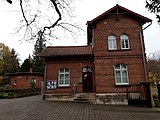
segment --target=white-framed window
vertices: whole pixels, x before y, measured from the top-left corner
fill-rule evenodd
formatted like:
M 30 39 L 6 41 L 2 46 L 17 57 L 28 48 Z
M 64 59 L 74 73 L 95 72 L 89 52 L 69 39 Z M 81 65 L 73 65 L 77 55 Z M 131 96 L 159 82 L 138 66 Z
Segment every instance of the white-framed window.
M 67 68 L 63 68 L 65 69 L 60 69 L 59 71 L 59 75 L 58 86 L 70 86 L 70 70 Z
M 36 88 L 36 78 L 32 78 L 31 81 L 31 88 Z
M 129 49 L 130 48 L 129 41 L 129 37 L 126 35 L 124 34 L 120 36 L 121 48 L 122 49 Z
M 112 35 L 108 36 L 108 49 L 111 50 L 116 50 L 117 49 L 116 36 Z
M 128 73 L 128 69 L 126 64 L 119 64 L 114 66 L 115 74 L 115 81 L 116 85 L 125 85 L 129 84 Z
M 31 81 L 31 83 L 36 85 L 36 78 L 32 78 Z
M 31 81 L 32 83 L 36 84 L 36 78 L 32 78 Z

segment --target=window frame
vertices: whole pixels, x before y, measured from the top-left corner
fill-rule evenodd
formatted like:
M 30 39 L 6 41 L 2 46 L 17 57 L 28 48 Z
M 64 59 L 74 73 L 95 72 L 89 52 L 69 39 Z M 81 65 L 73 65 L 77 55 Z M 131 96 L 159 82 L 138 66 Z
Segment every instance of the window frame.
M 35 82 L 33 83 L 37 84 L 37 82 L 36 78 L 32 78 L 31 81 L 31 82 Z
M 58 87 L 69 87 L 70 85 L 70 69 L 66 68 L 61 68 L 63 69 L 59 69 L 58 78 Z M 63 75 L 64 80 L 63 78 L 63 84 L 61 84 L 60 76 Z M 65 84 L 66 80 L 66 75 L 68 75 L 68 78 L 69 80 L 68 79 L 69 83 L 67 84 Z M 63 72 L 60 71 L 63 70 Z M 65 71 L 68 70 L 68 72 Z
M 129 83 L 128 71 L 128 67 L 127 64 L 118 64 L 114 65 L 115 81 L 115 84 L 118 85 L 128 85 Z M 115 72 L 120 72 L 120 83 L 118 83 L 117 77 L 117 73 Z M 125 75 L 127 82 L 123 82 L 126 81 L 122 78 L 124 78 L 123 73 L 126 72 L 126 77 Z M 120 66 L 118 70 L 116 67 L 116 65 L 119 65 Z M 127 68 L 122 68 L 122 66 L 125 66 Z
M 110 35 L 108 36 L 108 50 L 117 50 L 117 40 L 116 40 L 116 36 L 115 35 Z M 115 37 L 113 38 L 113 37 Z M 112 37 L 112 38 L 111 38 Z M 115 44 L 115 45 L 114 45 Z M 115 47 L 114 47 L 115 46 Z
M 125 34 L 123 34 L 120 36 L 120 45 L 121 45 L 121 49 L 130 49 L 130 42 L 129 42 L 129 36 Z M 124 48 L 122 44 L 124 42 Z M 128 42 L 128 47 L 126 47 L 127 46 L 127 42 Z M 128 41 L 126 42 L 126 41 Z
M 34 84 L 36 86 L 37 85 L 37 81 L 36 78 L 31 78 L 31 84 Z

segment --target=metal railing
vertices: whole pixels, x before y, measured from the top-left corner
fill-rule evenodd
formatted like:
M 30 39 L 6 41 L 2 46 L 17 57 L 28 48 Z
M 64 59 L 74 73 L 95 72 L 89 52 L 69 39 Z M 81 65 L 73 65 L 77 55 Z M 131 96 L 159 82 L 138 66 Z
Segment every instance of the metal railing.
M 138 84 L 136 85 L 131 85 L 126 87 L 127 97 L 129 106 L 130 105 L 140 105 L 151 106 L 151 95 L 150 91 L 149 84 Z

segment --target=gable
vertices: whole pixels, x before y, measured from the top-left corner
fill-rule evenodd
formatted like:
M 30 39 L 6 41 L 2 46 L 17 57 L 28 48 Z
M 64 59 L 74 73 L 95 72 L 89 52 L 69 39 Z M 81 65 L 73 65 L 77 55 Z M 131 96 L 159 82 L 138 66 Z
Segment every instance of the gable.
M 115 16 L 114 21 L 112 22 L 117 21 L 118 21 L 121 15 L 122 16 L 128 18 L 133 21 L 136 21 L 139 26 L 143 26 L 144 24 L 148 22 L 152 22 L 152 20 L 139 14 L 132 11 L 117 4 L 117 5 L 103 13 L 92 20 L 91 21 L 87 21 L 87 43 L 90 44 L 92 43 L 93 34 L 92 32 L 94 31 L 91 31 L 97 27 L 96 25 L 100 22 L 110 17 L 111 16 Z M 115 23 L 111 23 L 113 24 Z
M 105 12 L 92 20 L 87 22 L 88 25 L 90 26 L 95 25 L 100 21 L 104 19 L 109 15 L 118 15 L 116 16 L 121 15 L 125 15 L 131 18 L 136 20 L 142 25 L 146 23 L 147 22 L 151 22 L 152 20 L 148 18 L 136 13 L 132 11 L 117 4 L 117 5 Z

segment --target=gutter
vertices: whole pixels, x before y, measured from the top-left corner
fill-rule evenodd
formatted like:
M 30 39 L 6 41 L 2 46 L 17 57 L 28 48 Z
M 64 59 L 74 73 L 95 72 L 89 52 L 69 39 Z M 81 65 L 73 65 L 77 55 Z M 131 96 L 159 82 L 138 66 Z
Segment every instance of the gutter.
M 146 81 L 148 81 L 148 78 L 147 69 L 146 66 L 147 68 L 146 64 L 146 60 L 144 47 L 144 43 L 142 34 L 144 30 L 148 28 L 152 23 L 152 20 L 149 25 L 148 25 L 140 31 L 140 38 L 142 51 L 143 63 L 144 68 L 145 76 Z

